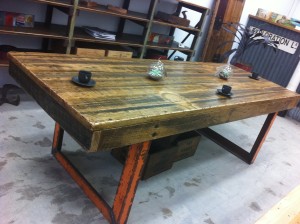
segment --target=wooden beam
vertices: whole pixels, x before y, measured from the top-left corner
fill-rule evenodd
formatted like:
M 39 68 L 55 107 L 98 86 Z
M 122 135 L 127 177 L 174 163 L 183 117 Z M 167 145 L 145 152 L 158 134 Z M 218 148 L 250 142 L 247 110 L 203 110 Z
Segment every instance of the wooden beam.
M 300 185 L 294 189 L 285 197 L 280 201 L 270 210 L 258 220 L 255 224 L 264 224 L 268 223 L 277 224 L 295 224 L 300 223 Z

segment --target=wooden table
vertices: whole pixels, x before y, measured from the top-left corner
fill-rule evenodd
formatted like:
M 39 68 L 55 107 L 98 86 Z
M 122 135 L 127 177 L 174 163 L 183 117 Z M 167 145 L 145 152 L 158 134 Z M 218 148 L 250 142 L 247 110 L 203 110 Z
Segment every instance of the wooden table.
M 9 53 L 10 64 L 9 69 L 11 75 L 39 104 L 56 122 L 52 150 L 54 156 L 95 204 L 110 223 L 126 223 L 135 194 L 143 165 L 148 153 L 151 140 L 197 129 L 240 158 L 249 163 L 253 162 L 276 116 L 277 112 L 295 107 L 300 99 L 299 95 L 264 79 L 256 80 L 250 79 L 247 73 L 239 69 L 235 69 L 234 76 L 227 81 L 220 79 L 214 75 L 216 68 L 221 64 L 164 61 L 168 77 L 160 81 L 153 81 L 146 77 L 148 65 L 154 61 L 146 60 L 104 58 L 98 59 L 72 55 L 33 53 Z M 112 207 L 101 197 L 64 155 L 61 150 L 64 129 L 88 151 L 93 152 L 131 145 L 121 176 L 114 203 Z M 209 126 L 251 117 L 264 114 L 269 114 L 250 153 L 239 147 L 208 128 Z M 96 86 L 91 88 L 82 87 L 74 84 L 71 80 L 72 76 L 77 76 L 79 70 L 87 70 L 93 73 L 92 77 L 96 82 Z M 229 98 L 216 94 L 216 90 L 225 84 L 232 86 L 233 96 Z

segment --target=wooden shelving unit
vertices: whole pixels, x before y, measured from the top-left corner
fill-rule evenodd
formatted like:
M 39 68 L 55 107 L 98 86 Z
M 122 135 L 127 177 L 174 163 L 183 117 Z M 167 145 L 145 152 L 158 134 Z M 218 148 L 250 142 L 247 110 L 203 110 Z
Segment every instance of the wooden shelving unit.
M 142 36 L 129 34 L 124 34 L 117 36 L 116 40 L 114 41 L 107 40 L 101 39 L 97 39 L 92 37 L 86 33 L 83 29 L 79 28 L 76 27 L 74 33 L 73 40 L 76 41 L 82 41 L 86 42 L 99 43 L 104 44 L 104 43 L 112 45 L 124 45 L 134 47 L 142 47 L 143 45 L 143 41 L 142 43 L 143 38 Z
M 174 42 L 170 45 L 168 45 L 153 43 L 149 43 L 145 46 L 148 48 L 160 49 L 169 50 L 174 50 L 183 52 L 187 53 L 191 53 L 195 51 L 194 50 L 186 47 L 182 48 L 180 48 L 178 47 L 179 43 L 175 41 L 172 41 Z
M 183 7 L 191 9 L 202 13 L 202 17 L 199 17 L 199 22 L 196 27 L 187 27 L 162 21 L 155 19 L 155 15 L 160 0 L 151 0 L 149 4 L 148 14 L 128 10 L 130 7 L 130 0 L 124 0 L 122 8 L 127 9 L 129 13 L 125 14 L 121 14 L 107 9 L 107 7 L 99 4 L 95 7 L 88 7 L 78 0 L 29 0 L 33 2 L 47 5 L 47 11 L 44 23 L 40 22 L 35 22 L 34 28 L 14 27 L 8 27 L 0 26 L 0 34 L 38 37 L 43 39 L 43 45 L 41 50 L 46 52 L 51 51 L 51 40 L 54 39 L 63 40 L 62 48 L 64 49 L 65 53 L 70 53 L 72 48 L 77 46 L 77 43 L 85 42 L 86 46 L 91 45 L 95 48 L 97 48 L 97 44 L 103 48 L 104 44 L 106 49 L 113 48 L 117 46 L 122 47 L 131 47 L 138 52 L 138 57 L 142 58 L 146 55 L 147 49 L 157 49 L 165 52 L 169 50 L 179 51 L 187 55 L 188 61 L 194 53 L 194 46 L 197 39 L 200 35 L 203 22 L 209 9 L 179 0 L 177 10 L 179 14 Z M 98 14 L 114 16 L 119 18 L 119 26 L 116 32 L 117 36 L 115 41 L 108 40 L 96 39 L 90 36 L 80 27 L 76 27 L 76 18 L 81 11 Z M 178 43 L 174 41 L 172 44 L 168 45 L 152 43 L 148 43 L 148 38 L 151 33 L 154 26 L 165 26 L 169 31 L 169 36 L 173 36 L 176 28 L 180 29 L 187 32 L 187 35 L 194 35 L 193 39 L 193 43 L 191 47 L 180 48 Z M 124 33 L 124 29 L 126 20 L 132 21 L 138 26 L 142 26 L 144 32 L 140 35 L 135 35 Z M 65 13 L 68 18 L 64 25 L 51 24 L 54 9 L 60 10 Z M 0 66 L 7 66 L 6 62 L 0 61 Z M 97 23 L 97 27 L 101 28 L 101 23 Z
M 70 8 L 74 5 L 71 2 L 71 0 L 32 0 L 30 1 L 35 2 L 43 4 L 47 4 L 55 6 L 68 7 Z
M 97 13 L 102 14 L 111 15 L 127 19 L 134 20 L 138 21 L 149 22 L 149 19 L 147 18 L 147 14 L 146 14 L 135 12 L 128 10 L 127 14 L 121 14 L 107 9 L 107 7 L 103 5 L 99 5 L 95 7 L 88 7 L 84 6 L 81 4 L 79 4 L 77 9 L 79 10 L 86 11 L 93 13 Z
M 195 32 L 195 33 L 199 32 L 199 29 L 192 27 L 191 26 L 187 27 L 179 25 L 173 24 L 158 20 L 153 20 L 153 24 L 161 25 L 166 26 L 177 28 L 181 29 L 188 32 Z

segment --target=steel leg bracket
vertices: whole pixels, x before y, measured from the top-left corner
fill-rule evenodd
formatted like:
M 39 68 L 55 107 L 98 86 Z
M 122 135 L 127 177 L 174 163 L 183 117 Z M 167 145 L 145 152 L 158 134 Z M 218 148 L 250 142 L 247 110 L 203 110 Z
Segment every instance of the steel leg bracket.
M 140 178 L 144 163 L 146 161 L 150 145 L 150 142 L 146 142 L 132 145 L 129 150 L 127 157 L 121 176 L 118 188 L 116 194 L 113 206 L 111 207 L 97 192 L 84 177 L 76 168 L 66 157 L 61 151 L 64 130 L 60 126 L 57 122 L 55 128 L 52 147 L 52 153 L 57 160 L 64 168 L 83 191 L 88 197 L 96 206 L 103 215 L 110 223 L 115 224 L 122 224 L 126 223 L 130 212 L 131 207 Z
M 238 146 L 234 143 L 230 141 L 216 132 L 209 128 L 198 129 L 198 133 L 199 132 L 219 145 L 228 151 L 244 161 L 249 164 L 252 164 L 255 160 L 270 129 L 276 117 L 277 113 L 278 112 L 274 113 L 271 113 L 268 115 L 260 132 L 250 152 L 245 151 L 244 149 Z

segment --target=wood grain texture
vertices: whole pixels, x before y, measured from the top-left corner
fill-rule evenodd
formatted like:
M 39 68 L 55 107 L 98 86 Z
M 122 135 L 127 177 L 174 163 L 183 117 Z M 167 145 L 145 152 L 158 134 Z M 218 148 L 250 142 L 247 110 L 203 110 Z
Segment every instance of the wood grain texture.
M 268 223 L 277 224 L 299 224 L 300 222 L 300 186 L 297 186 L 297 187 L 290 192 L 289 192 L 287 196 L 286 196 L 275 205 L 264 215 L 254 224 L 264 224 Z
M 84 11 L 88 11 L 90 12 L 103 14 L 112 15 L 120 17 L 134 20 L 138 21 L 149 22 L 149 19 L 147 19 L 147 15 L 143 13 L 140 13 L 132 11 L 127 11 L 127 14 L 122 14 L 118 12 L 107 9 L 107 6 L 102 5 L 98 4 L 94 7 L 87 7 L 83 4 L 80 1 L 78 9 Z
M 227 81 L 220 79 L 214 75 L 216 68 L 221 64 L 207 63 L 164 61 L 168 76 L 164 80 L 158 81 L 151 80 L 146 77 L 147 67 L 154 60 L 123 59 L 107 58 L 95 59 L 82 56 L 53 54 L 13 52 L 9 54 L 10 64 L 10 74 L 33 96 L 46 112 L 80 143 L 90 151 L 104 150 L 151 140 L 196 129 L 278 111 L 289 109 L 295 107 L 300 99 L 300 95 L 290 91 L 264 79 L 258 81 L 248 78 L 249 74 L 239 69 L 235 69 L 234 76 Z M 71 77 L 77 76 L 78 70 L 90 70 L 93 74 L 92 78 L 96 81 L 96 86 L 91 88 L 80 87 L 71 82 Z M 220 88 L 225 84 L 232 86 L 233 97 L 229 98 L 216 94 L 216 89 Z

